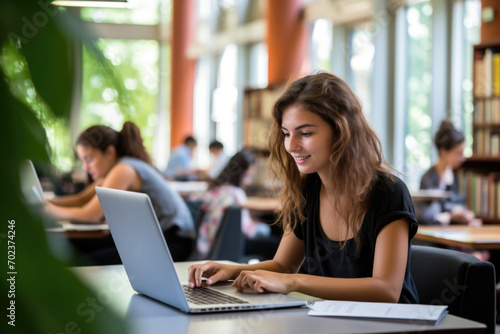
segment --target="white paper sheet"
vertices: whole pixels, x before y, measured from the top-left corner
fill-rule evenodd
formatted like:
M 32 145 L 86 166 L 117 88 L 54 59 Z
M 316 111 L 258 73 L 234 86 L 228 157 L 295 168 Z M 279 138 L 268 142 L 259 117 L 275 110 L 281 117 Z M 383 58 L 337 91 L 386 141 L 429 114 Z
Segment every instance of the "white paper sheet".
M 307 315 L 314 316 L 328 316 L 347 317 L 372 318 L 406 320 L 420 320 L 432 323 L 438 323 L 447 312 L 447 306 L 439 305 L 406 304 L 388 303 L 351 302 L 351 301 L 321 301 L 308 304 L 310 310 Z

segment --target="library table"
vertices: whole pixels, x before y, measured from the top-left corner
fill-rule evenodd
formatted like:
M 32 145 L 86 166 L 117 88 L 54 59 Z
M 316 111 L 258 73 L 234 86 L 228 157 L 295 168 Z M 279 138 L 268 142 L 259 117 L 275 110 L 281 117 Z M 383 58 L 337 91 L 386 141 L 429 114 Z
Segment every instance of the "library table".
M 279 199 L 275 198 L 257 197 L 248 197 L 246 204 L 242 205 L 242 207 L 247 209 L 253 213 L 271 214 L 274 213 L 279 206 Z
M 482 333 L 486 329 L 485 325 L 462 318 L 447 314 L 443 320 L 436 326 L 413 322 L 406 322 L 367 320 L 326 317 L 312 317 L 307 315 L 307 307 L 284 309 L 277 309 L 190 315 L 157 301 L 134 292 L 131 287 L 122 265 L 110 266 L 80 267 L 70 269 L 94 292 L 99 306 L 110 308 L 130 324 L 131 332 L 144 334 L 157 333 L 178 333 L 182 334 L 201 333 L 207 334 L 216 333 L 294 333 L 302 334 L 309 333 L 421 333 Z M 192 262 L 181 262 L 176 264 L 177 273 L 183 284 L 187 281 L 187 268 Z
M 409 191 L 413 201 L 425 201 L 442 200 L 447 198 L 451 196 L 451 192 L 437 189 L 421 189 L 417 190 Z
M 177 192 L 184 198 L 188 198 L 191 193 L 202 192 L 206 191 L 208 189 L 208 185 L 209 183 L 205 181 L 167 181 L 167 182 L 171 189 Z
M 58 221 L 62 225 L 59 227 L 46 228 L 46 232 L 49 237 L 63 237 L 71 239 L 75 239 L 96 238 L 104 237 L 110 235 L 109 226 L 105 223 L 96 223 L 76 224 L 66 221 Z
M 451 225 L 447 226 L 419 226 L 415 239 L 426 241 L 448 246 L 452 246 L 465 248 L 475 250 L 496 249 L 500 249 L 500 225 L 486 225 L 480 226 L 456 225 Z

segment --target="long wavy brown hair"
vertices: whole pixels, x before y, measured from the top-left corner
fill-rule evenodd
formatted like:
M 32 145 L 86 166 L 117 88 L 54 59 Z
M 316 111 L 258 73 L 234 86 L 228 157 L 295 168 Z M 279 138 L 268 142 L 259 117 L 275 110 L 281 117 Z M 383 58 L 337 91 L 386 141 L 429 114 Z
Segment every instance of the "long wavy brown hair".
M 299 105 L 303 108 L 318 115 L 332 127 L 334 138 L 331 147 L 329 181 L 336 192 L 333 208 L 347 224 L 347 235 L 353 234 L 357 245 L 360 245 L 359 232 L 366 210 L 372 187 L 380 172 L 392 175 L 393 170 L 385 161 L 382 154 L 381 143 L 373 129 L 368 124 L 363 114 L 361 103 L 346 83 L 336 76 L 328 73 L 319 73 L 306 76 L 290 84 L 274 104 L 272 116 L 273 122 L 268 139 L 270 154 L 269 164 L 272 171 L 282 185 L 280 193 L 281 207 L 278 213 L 278 219 L 286 233 L 290 232 L 301 222 L 305 221 L 304 210 L 305 200 L 303 195 L 305 175 L 301 175 L 293 159 L 284 146 L 284 136 L 281 128 L 283 114 L 291 105 Z

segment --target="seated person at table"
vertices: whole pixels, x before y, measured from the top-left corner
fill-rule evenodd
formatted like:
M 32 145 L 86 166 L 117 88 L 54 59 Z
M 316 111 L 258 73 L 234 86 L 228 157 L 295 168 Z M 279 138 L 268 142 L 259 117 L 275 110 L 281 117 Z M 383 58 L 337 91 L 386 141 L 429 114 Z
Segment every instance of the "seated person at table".
M 192 200 L 200 199 L 205 203 L 204 208 L 205 214 L 199 229 L 199 234 L 197 242 L 197 250 L 202 257 L 206 258 L 214 242 L 221 220 L 226 208 L 233 205 L 243 206 L 247 201 L 247 196 L 243 188 L 251 183 L 255 169 L 255 155 L 249 150 L 242 150 L 234 155 L 229 161 L 226 166 L 215 179 L 210 182 L 208 189 L 205 193 L 191 195 Z M 258 241 L 271 236 L 271 229 L 268 224 L 254 221 L 251 216 L 248 209 L 243 208 L 241 217 L 242 231 L 247 239 L 253 239 Z M 270 245 L 272 248 L 271 254 L 275 251 L 279 240 Z M 246 242 L 246 254 L 251 250 L 247 250 L 250 242 Z M 260 251 L 265 251 L 269 246 L 265 246 Z
M 443 120 L 438 130 L 435 135 L 434 140 L 439 156 L 437 163 L 433 166 L 421 177 L 420 189 L 437 189 L 450 192 L 450 197 L 443 200 L 423 201 L 418 202 L 415 208 L 419 223 L 423 225 L 448 225 L 452 223 L 461 224 L 467 224 L 473 226 L 482 226 L 482 221 L 476 218 L 473 212 L 467 209 L 465 202 L 465 197 L 459 193 L 458 184 L 454 172 L 465 160 L 463 153 L 465 145 L 465 138 L 463 134 L 457 130 L 449 120 Z M 489 251 L 475 251 L 470 253 L 479 259 L 484 261 L 489 259 L 490 255 Z M 457 249 L 457 250 L 469 252 L 463 249 Z
M 272 260 L 249 265 L 234 265 L 209 262 L 189 266 L 188 277 L 191 287 L 201 286 L 202 277 L 206 277 L 209 285 L 224 280 L 234 279 L 233 285 L 239 290 L 248 288 L 260 293 L 269 291 L 287 294 L 294 291 L 324 299 L 384 302 L 418 303 L 418 294 L 410 271 L 411 243 L 417 229 L 412 200 L 407 187 L 392 171 L 383 158 L 380 141 L 365 119 L 360 101 L 344 81 L 328 72 L 306 76 L 292 83 L 276 101 L 272 110 L 273 120 L 269 137 L 270 165 L 281 182 L 279 221 L 283 224 L 284 233 L 278 249 Z
M 450 197 L 444 200 L 423 201 L 418 203 L 416 207 L 417 218 L 419 223 L 425 225 L 447 225 L 451 223 L 456 223 L 474 225 L 481 225 L 481 220 L 475 218 L 474 213 L 466 208 L 464 196 L 459 193 L 458 184 L 454 172 L 465 160 L 463 153 L 465 145 L 465 139 L 463 134 L 456 130 L 452 123 L 448 120 L 444 120 L 435 135 L 434 142 L 438 151 L 439 157 L 438 161 L 421 177 L 420 189 L 437 189 L 450 192 Z
M 150 198 L 174 260 L 179 261 L 186 259 L 190 254 L 194 240 L 195 232 L 193 220 L 185 203 L 178 193 L 171 190 L 161 174 L 151 164 L 151 159 L 144 146 L 140 131 L 133 122 L 125 122 L 120 133 L 106 126 L 92 126 L 78 136 L 76 149 L 79 157 L 83 163 L 83 167 L 91 176 L 94 182 L 80 193 L 63 197 L 50 201 L 46 204 L 45 211 L 56 218 L 64 220 L 75 220 L 99 222 L 103 220 L 104 215 L 95 192 L 95 186 L 99 186 L 146 193 Z M 107 258 L 119 259 L 117 251 L 113 249 Z
M 197 142 L 195 138 L 191 136 L 187 136 L 185 139 L 183 144 L 173 149 L 170 156 L 167 166 L 163 174 L 166 179 L 170 180 L 183 181 L 194 180 L 198 179 L 198 175 L 199 171 L 193 168 L 192 165 L 193 156 L 197 146 Z
M 222 143 L 214 139 L 209 145 L 209 150 L 211 158 L 211 163 L 209 168 L 207 174 L 210 179 L 215 179 L 220 173 L 227 164 L 230 158 L 224 151 L 224 147 Z

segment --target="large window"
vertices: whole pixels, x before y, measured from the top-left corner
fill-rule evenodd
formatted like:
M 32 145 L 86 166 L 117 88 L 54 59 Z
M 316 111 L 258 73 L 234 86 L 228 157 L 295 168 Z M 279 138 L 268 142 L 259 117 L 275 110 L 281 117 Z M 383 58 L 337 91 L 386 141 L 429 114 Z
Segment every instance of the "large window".
M 236 139 L 238 90 L 237 86 L 238 64 L 238 48 L 235 44 L 231 44 L 225 47 L 221 55 L 218 68 L 217 85 L 213 93 L 212 116 L 212 120 L 215 124 L 216 130 L 216 138 L 224 144 L 226 152 L 234 153 L 237 149 L 237 137 Z
M 168 67 L 162 64 L 169 64 L 169 50 L 166 37 L 162 35 L 162 26 L 169 21 L 171 4 L 169 0 L 129 0 L 130 8 L 124 9 L 100 8 L 81 8 L 81 19 L 87 21 L 99 39 L 97 45 L 108 61 L 108 65 L 103 67 L 94 54 L 84 47 L 82 57 L 82 74 L 81 107 L 78 113 L 77 128 L 73 128 L 73 132 L 79 132 L 92 125 L 99 124 L 107 125 L 119 131 L 124 121 L 131 121 L 137 124 L 141 131 L 146 148 L 153 157 L 154 162 L 161 168 L 165 164 L 168 151 L 164 142 L 168 131 L 168 89 L 170 77 Z
M 453 109 L 459 112 L 453 116 L 453 121 L 463 129 L 466 139 L 466 143 L 465 156 L 472 156 L 472 142 L 473 138 L 472 134 L 473 116 L 474 107 L 472 90 L 473 91 L 472 73 L 473 61 L 473 45 L 480 43 L 481 9 L 481 0 L 466 0 L 463 4 L 463 11 L 458 12 L 463 15 L 457 19 L 461 23 L 460 30 L 460 34 L 463 38 L 462 50 L 458 51 L 463 53 L 463 62 L 461 66 L 464 74 L 462 80 L 458 82 L 461 83 L 462 96 L 460 106 L 460 108 Z
M 248 82 L 250 87 L 257 88 L 263 88 L 267 87 L 268 83 L 268 53 L 266 45 L 263 43 L 258 43 L 251 46 L 250 49 L 249 62 L 250 60 L 249 69 L 249 75 Z
M 373 41 L 373 22 L 371 21 L 356 26 L 350 30 L 350 36 L 349 40 L 350 50 L 348 78 L 351 87 L 363 104 L 363 111 L 367 119 L 370 120 L 371 116 L 372 83 L 373 63 L 375 48 Z
M 332 57 L 333 31 L 333 26 L 332 22 L 326 19 L 318 19 L 314 21 L 312 27 L 312 31 L 311 50 L 312 48 L 311 59 L 313 73 L 320 70 L 331 71 L 332 67 L 331 61 Z
M 406 12 L 407 26 L 407 85 L 406 89 L 407 107 L 405 146 L 405 168 L 404 173 L 410 186 L 417 187 L 421 176 L 431 165 L 431 149 L 432 141 L 430 107 L 431 85 L 432 76 L 431 72 L 432 22 L 432 6 L 430 1 L 424 1 L 408 7 Z
M 160 20 L 159 13 L 159 0 L 127 0 L 129 8 L 114 9 L 108 8 L 82 8 L 81 12 L 81 16 L 83 20 L 102 23 L 125 24 L 135 24 L 154 25 L 158 24 Z
M 106 71 L 99 66 L 94 56 L 85 49 L 83 55 L 82 104 L 80 116 L 80 125 L 81 129 L 98 124 L 107 125 L 119 131 L 124 121 L 129 120 L 137 124 L 141 131 L 145 145 L 149 152 L 152 152 L 153 138 L 155 131 L 157 111 L 159 44 L 156 40 L 117 40 L 101 39 L 98 44 L 105 56 L 113 66 Z M 109 76 L 111 70 L 116 77 Z

